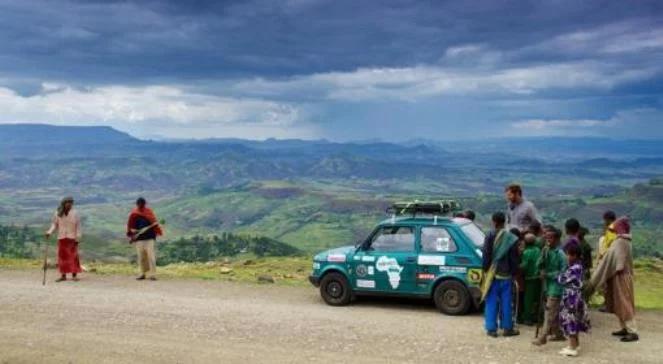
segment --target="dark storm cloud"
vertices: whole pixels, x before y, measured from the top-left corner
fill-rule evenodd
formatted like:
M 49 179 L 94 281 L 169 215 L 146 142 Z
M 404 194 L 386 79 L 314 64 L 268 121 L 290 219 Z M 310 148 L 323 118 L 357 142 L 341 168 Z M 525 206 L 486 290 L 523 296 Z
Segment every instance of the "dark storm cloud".
M 102 83 L 140 79 L 232 77 L 249 75 L 282 76 L 331 71 L 349 71 L 362 67 L 393 67 L 436 63 L 448 48 L 468 44 L 484 44 L 505 51 L 532 46 L 557 35 L 631 20 L 645 26 L 656 21 L 663 5 L 637 6 L 624 2 L 568 2 L 543 5 L 538 2 L 501 2 L 375 1 L 267 1 L 226 2 L 183 1 L 163 2 L 150 1 L 118 2 L 21 1 L 0 3 L 0 41 L 2 45 L 1 67 L 4 72 L 29 78 L 40 77 L 89 80 Z M 539 51 L 522 53 L 504 61 L 508 64 L 535 61 L 554 61 L 578 56 L 572 53 Z
M 228 121 L 246 120 L 247 102 L 254 102 L 260 112 L 250 112 L 250 118 L 269 120 L 285 116 L 287 126 L 304 117 L 307 124 L 323 125 L 318 134 L 340 138 L 362 138 L 372 134 L 376 124 L 383 122 L 392 129 L 402 129 L 398 121 L 416 114 L 412 137 L 431 132 L 441 121 L 449 124 L 452 134 L 465 135 L 471 131 L 453 124 L 462 123 L 487 133 L 516 128 L 518 132 L 563 133 L 578 119 L 581 131 L 614 123 L 629 109 L 638 115 L 660 111 L 663 63 L 663 2 L 573 1 L 348 1 L 342 0 L 180 1 L 0 1 L 0 84 L 14 119 L 21 121 L 27 116 L 47 118 L 52 107 L 57 117 L 121 124 L 126 117 L 155 122 L 166 117 L 161 112 L 146 113 L 133 110 L 131 94 L 156 103 L 183 102 L 174 111 L 177 122 L 214 122 L 214 106 L 241 103 L 230 112 L 219 113 Z M 81 107 L 76 113 L 53 106 L 73 100 L 94 103 L 113 110 L 100 115 Z M 27 114 L 34 108 L 49 109 L 42 114 Z M 352 132 L 330 126 L 354 125 Z M 111 97 L 123 100 L 119 105 L 108 101 Z

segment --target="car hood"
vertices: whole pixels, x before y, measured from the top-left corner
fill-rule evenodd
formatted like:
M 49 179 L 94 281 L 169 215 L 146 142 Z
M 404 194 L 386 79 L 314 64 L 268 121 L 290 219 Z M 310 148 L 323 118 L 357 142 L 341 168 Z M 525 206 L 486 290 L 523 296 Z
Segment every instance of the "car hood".
M 329 255 L 343 255 L 347 256 L 349 253 L 354 252 L 355 248 L 355 246 L 349 245 L 337 248 L 332 249 L 318 253 L 314 258 L 314 260 L 319 261 L 325 261 Z

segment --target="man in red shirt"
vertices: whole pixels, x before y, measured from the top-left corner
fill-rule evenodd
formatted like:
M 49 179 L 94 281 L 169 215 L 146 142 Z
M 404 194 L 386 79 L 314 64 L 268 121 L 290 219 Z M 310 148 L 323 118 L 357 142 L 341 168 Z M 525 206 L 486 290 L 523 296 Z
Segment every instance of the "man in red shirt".
M 135 243 L 138 257 L 138 263 L 142 273 L 136 280 L 143 280 L 145 279 L 156 280 L 156 264 L 155 247 L 156 237 L 164 234 L 153 211 L 146 206 L 146 200 L 141 197 L 136 200 L 136 207 L 130 213 L 127 225 L 127 236 L 131 239 L 130 242 Z

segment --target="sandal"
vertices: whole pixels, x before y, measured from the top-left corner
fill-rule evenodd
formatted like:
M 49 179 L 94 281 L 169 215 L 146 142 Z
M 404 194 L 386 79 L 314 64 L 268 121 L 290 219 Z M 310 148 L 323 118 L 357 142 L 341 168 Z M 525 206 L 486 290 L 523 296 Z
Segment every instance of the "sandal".
M 573 357 L 579 356 L 578 355 L 578 351 L 577 349 L 573 349 L 569 347 L 565 347 L 558 353 L 564 356 Z
M 619 340 L 622 342 L 634 342 L 639 340 L 639 338 L 638 334 L 634 333 L 628 333 L 628 334 L 624 336 Z
M 625 336 L 629 334 L 628 330 L 624 328 L 618 331 L 612 332 L 612 335 L 615 336 Z
M 61 277 L 57 279 L 56 278 L 55 282 L 60 282 L 65 281 L 68 279 L 65 277 Z

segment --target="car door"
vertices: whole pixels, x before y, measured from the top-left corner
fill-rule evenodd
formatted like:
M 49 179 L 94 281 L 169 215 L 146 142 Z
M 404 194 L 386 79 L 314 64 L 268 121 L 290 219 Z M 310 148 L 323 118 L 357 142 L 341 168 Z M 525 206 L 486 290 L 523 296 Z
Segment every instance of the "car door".
M 444 226 L 434 225 L 436 226 L 423 226 L 420 230 L 420 244 L 416 270 L 416 286 L 420 294 L 429 292 L 431 283 L 439 276 L 444 275 L 466 274 L 466 268 L 458 266 L 456 259 L 456 255 L 458 251 L 458 246 L 451 232 Z
M 413 293 L 415 289 L 416 259 L 415 229 L 413 226 L 393 225 L 378 228 L 360 250 L 354 256 L 352 261 L 355 279 L 352 286 L 359 291 L 372 291 L 394 293 Z

